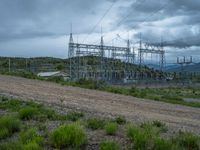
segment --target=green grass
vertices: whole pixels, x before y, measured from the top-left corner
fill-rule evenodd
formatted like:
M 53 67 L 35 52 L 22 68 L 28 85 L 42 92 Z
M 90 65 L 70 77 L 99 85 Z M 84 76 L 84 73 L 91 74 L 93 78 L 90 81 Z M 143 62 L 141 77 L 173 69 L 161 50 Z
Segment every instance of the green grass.
M 49 119 L 50 120 L 66 120 L 67 118 L 67 116 L 56 113 L 55 111 L 44 106 L 43 105 L 32 102 L 27 102 L 15 99 L 9 99 L 2 101 L 2 98 L 4 97 L 1 97 L 0 109 L 5 110 L 7 110 L 15 112 L 19 112 L 19 117 L 23 120 L 37 120 L 42 122 Z
M 31 128 L 25 131 L 20 134 L 20 139 L 23 144 L 35 143 L 39 145 L 42 145 L 44 141 L 44 139 L 37 133 L 37 129 L 33 128 Z
M 22 108 L 19 112 L 19 115 L 20 119 L 25 120 L 27 120 L 34 119 L 35 115 L 36 117 L 38 112 L 36 108 L 30 107 L 24 107 L 26 108 Z
M 125 117 L 121 116 L 117 116 L 119 117 L 116 117 L 114 121 L 118 124 L 121 125 L 126 124 L 126 121 Z
M 11 116 L 4 116 L 0 118 L 0 139 L 2 139 L 6 138 L 10 136 L 14 133 L 19 131 L 20 129 L 21 122 L 15 117 Z
M 158 130 L 158 132 L 167 132 L 167 126 L 163 123 L 157 120 L 154 120 L 156 121 L 142 123 L 140 127 L 144 129 L 149 129 L 154 128 Z
M 12 149 L 17 150 L 40 150 L 44 149 L 43 147 L 44 141 L 43 137 L 42 137 L 38 134 L 36 129 L 35 128 L 31 128 L 27 130 L 22 132 L 22 134 L 21 132 L 18 140 L 17 138 L 17 140 L 13 142 L 13 141 L 6 143 L 4 143 L 0 144 L 0 149 L 3 150 L 14 150 Z
M 22 143 L 18 141 L 17 142 L 13 142 L 3 143 L 0 144 L 0 150 L 24 150 L 24 147 Z
M 155 138 L 154 141 L 154 145 L 152 149 L 155 150 L 179 150 L 180 149 L 177 145 L 171 144 L 173 143 L 169 140 L 165 140 L 160 138 Z
M 134 144 L 134 149 L 146 150 L 147 149 L 153 149 L 155 138 L 156 140 L 159 136 L 159 130 L 155 127 L 153 127 L 153 126 L 149 124 L 145 124 L 142 128 L 134 126 L 130 126 L 128 129 L 127 134 L 129 138 Z
M 191 133 L 183 132 L 181 132 L 177 135 L 176 136 L 169 139 L 162 139 L 160 136 L 161 130 L 157 130 L 163 127 L 163 124 L 157 121 L 156 122 L 150 123 L 145 123 L 140 126 L 142 127 L 131 126 L 128 128 L 127 135 L 134 145 L 134 149 L 143 150 L 147 150 L 145 149 L 152 150 L 195 150 L 199 150 L 200 148 L 200 137 L 197 136 Z
M 105 130 L 107 135 L 115 135 L 118 129 L 118 124 L 114 122 L 109 122 L 111 123 L 107 123 L 105 126 Z
M 80 112 L 72 112 L 68 113 L 66 117 L 67 117 L 67 119 L 71 121 L 75 121 L 79 120 L 79 119 L 84 117 L 84 113 Z
M 167 128 L 166 124 L 165 124 L 160 121 L 156 120 L 152 122 L 152 125 L 160 129 L 161 132 L 167 132 L 168 129 Z
M 117 142 L 111 141 L 104 141 L 100 143 L 100 150 L 120 150 L 120 148 L 119 144 L 115 143 Z
M 87 141 L 87 137 L 85 132 L 82 127 L 78 124 L 72 124 L 68 125 L 65 125 L 58 128 L 54 131 L 51 133 L 50 137 L 50 141 L 53 147 L 60 149 L 61 148 L 70 148 L 68 147 L 75 148 L 79 148 L 85 145 Z
M 89 119 L 87 121 L 87 127 L 93 130 L 102 129 L 103 129 L 105 125 L 105 121 L 101 119 L 93 118 Z
M 177 136 L 173 138 L 173 143 L 177 144 L 177 146 L 178 144 L 180 148 L 184 150 L 199 150 L 200 148 L 200 137 L 197 136 L 191 133 L 187 132 L 180 132 Z

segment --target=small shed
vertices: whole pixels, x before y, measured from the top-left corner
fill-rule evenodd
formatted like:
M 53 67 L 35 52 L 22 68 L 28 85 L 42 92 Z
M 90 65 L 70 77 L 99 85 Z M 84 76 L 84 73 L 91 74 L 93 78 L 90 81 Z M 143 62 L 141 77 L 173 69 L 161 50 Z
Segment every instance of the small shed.
M 67 73 L 59 71 L 55 71 L 57 72 L 41 72 L 37 74 L 37 76 L 46 78 L 55 77 L 59 77 L 66 81 L 67 80 L 69 79 L 69 75 Z

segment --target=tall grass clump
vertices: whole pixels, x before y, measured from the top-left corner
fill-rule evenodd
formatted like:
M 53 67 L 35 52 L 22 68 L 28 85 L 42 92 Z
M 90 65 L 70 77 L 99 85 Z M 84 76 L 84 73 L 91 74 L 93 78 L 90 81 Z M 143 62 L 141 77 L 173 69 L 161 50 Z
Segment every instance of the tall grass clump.
M 115 118 L 115 122 L 120 125 L 127 123 L 126 122 L 126 121 L 125 117 L 121 116 L 119 116 Z
M 151 149 L 153 148 L 155 139 L 159 137 L 159 130 L 157 128 L 150 126 L 152 125 L 146 124 L 143 128 L 139 127 L 131 126 L 129 127 L 127 133 L 129 138 L 134 144 L 134 149 L 140 149 L 142 150 Z
M 50 134 L 50 141 L 53 147 L 58 148 L 56 149 L 67 148 L 79 148 L 84 145 L 86 144 L 87 140 L 86 134 L 82 127 L 78 124 L 70 124 L 68 125 L 62 126 L 58 128 Z
M 180 132 L 177 136 L 172 139 L 173 143 L 178 144 L 181 149 L 194 150 L 199 150 L 200 148 L 200 137 L 197 136 L 191 133 L 187 132 Z
M 105 121 L 101 119 L 93 118 L 89 119 L 87 121 L 87 127 L 93 130 L 102 129 L 103 129 L 105 125 Z
M 120 150 L 120 147 L 116 142 L 112 141 L 105 141 L 101 142 L 100 146 L 100 150 Z
M 19 118 L 23 120 L 32 120 L 30 119 L 35 120 L 41 121 L 50 120 L 66 120 L 67 118 L 66 116 L 62 115 L 61 115 L 57 113 L 53 110 L 47 108 L 41 105 L 40 105 L 33 103 L 34 104 L 30 104 L 24 108 L 21 108 L 19 111 Z
M 118 127 L 118 124 L 114 122 L 109 122 L 111 123 L 107 123 L 105 126 L 105 130 L 107 135 L 115 135 L 117 131 Z
M 25 131 L 20 134 L 20 142 L 22 143 L 25 150 L 38 150 L 42 149 L 43 144 L 44 142 L 44 138 L 38 134 L 37 130 L 35 128 L 31 128 Z
M 19 111 L 19 115 L 20 119 L 24 120 L 28 120 L 32 119 L 36 116 L 38 112 L 36 108 L 30 107 L 27 107 L 23 108 Z
M 76 121 L 83 117 L 84 117 L 84 113 L 80 112 L 71 112 L 67 114 L 66 118 L 71 121 Z
M 31 142 L 32 144 L 34 142 L 40 145 L 42 145 L 44 139 L 38 134 L 36 129 L 35 128 L 31 128 L 25 131 L 20 134 L 20 141 L 21 139 L 22 143 L 27 144 Z
M 155 150 L 179 150 L 179 147 L 173 144 L 172 144 L 171 140 L 165 140 L 160 138 L 156 138 L 154 141 L 154 145 L 152 149 Z
M 20 119 L 19 121 L 16 117 L 10 116 L 4 116 L 0 118 L 0 139 L 2 139 L 10 136 L 14 133 L 20 130 Z
M 158 120 L 156 120 L 152 122 L 152 125 L 160 129 L 161 132 L 166 132 L 168 130 L 166 124 L 165 124 L 162 122 Z

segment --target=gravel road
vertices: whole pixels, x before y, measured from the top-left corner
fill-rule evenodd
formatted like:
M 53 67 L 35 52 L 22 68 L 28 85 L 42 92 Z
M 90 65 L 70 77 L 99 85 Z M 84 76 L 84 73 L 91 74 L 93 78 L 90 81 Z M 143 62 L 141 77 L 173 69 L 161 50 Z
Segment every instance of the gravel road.
M 52 106 L 61 105 L 61 99 L 63 100 L 62 107 L 67 108 L 82 110 L 92 114 L 102 115 L 106 117 L 122 115 L 131 121 L 138 123 L 145 121 L 154 120 L 159 120 L 164 122 L 174 131 L 182 130 L 195 132 L 200 135 L 200 109 L 178 105 L 171 104 L 149 100 L 146 100 L 132 97 L 93 90 L 84 89 L 76 87 L 64 86 L 57 84 L 49 82 L 33 80 L 16 77 L 6 76 L 0 75 L 0 94 L 2 94 L 21 98 L 22 99 L 36 100 L 47 104 L 51 104 Z

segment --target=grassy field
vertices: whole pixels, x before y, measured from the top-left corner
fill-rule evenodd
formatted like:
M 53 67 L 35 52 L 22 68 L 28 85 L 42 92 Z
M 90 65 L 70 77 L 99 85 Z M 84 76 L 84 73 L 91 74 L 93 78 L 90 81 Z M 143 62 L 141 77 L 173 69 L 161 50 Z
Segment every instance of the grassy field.
M 200 137 L 197 136 L 191 133 L 180 131 L 171 135 L 167 139 L 162 136 L 168 133 L 168 127 L 163 123 L 157 120 L 150 122 L 145 122 L 139 125 L 132 124 L 122 116 L 119 116 L 115 118 L 101 118 L 93 116 L 87 116 L 87 113 L 81 112 L 68 112 L 60 114 L 55 110 L 47 107 L 43 105 L 32 102 L 23 101 L 15 99 L 9 99 L 5 97 L 0 97 L 0 150 L 25 150 L 60 149 L 89 149 L 112 150 L 127 150 L 131 149 L 142 150 L 167 150 L 171 149 L 176 150 L 200 150 Z

